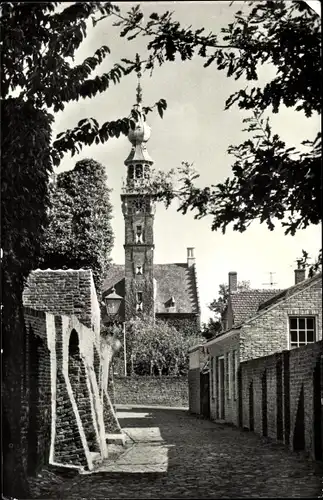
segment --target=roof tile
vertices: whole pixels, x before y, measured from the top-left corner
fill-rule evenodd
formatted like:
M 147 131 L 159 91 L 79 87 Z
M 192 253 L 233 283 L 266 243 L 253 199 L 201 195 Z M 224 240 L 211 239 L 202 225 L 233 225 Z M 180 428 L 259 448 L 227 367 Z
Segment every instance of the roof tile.
M 271 299 L 282 292 L 282 290 L 276 289 L 252 289 L 234 293 L 231 296 L 231 301 L 233 314 L 233 318 L 234 326 L 241 323 L 252 316 L 255 315 L 262 303 L 267 301 Z
M 199 306 L 194 271 L 193 267 L 188 267 L 186 263 L 174 263 L 172 264 L 154 264 L 154 275 L 157 285 L 157 292 L 155 305 L 156 309 L 156 313 L 188 313 L 199 314 Z M 103 284 L 103 294 L 109 293 L 114 285 L 117 293 L 124 296 L 124 265 L 119 265 L 113 264 L 109 269 Z M 170 310 L 165 306 L 170 300 L 172 296 L 175 300 L 175 307 Z

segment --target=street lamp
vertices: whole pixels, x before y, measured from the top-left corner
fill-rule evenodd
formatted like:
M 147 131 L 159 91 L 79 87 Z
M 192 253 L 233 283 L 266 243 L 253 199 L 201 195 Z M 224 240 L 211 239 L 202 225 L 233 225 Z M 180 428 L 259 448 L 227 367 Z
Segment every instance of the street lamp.
M 117 318 L 123 298 L 119 295 L 116 292 L 114 287 L 113 287 L 110 293 L 105 298 L 105 303 L 107 315 L 112 319 L 110 320 L 114 321 L 116 317 Z
M 114 287 L 113 287 L 111 291 L 105 298 L 105 305 L 106 311 L 108 318 L 109 323 L 115 323 L 120 321 L 120 309 L 123 299 L 124 298 L 117 294 Z M 125 322 L 123 322 L 123 326 L 124 348 L 124 372 L 125 376 L 127 375 L 126 360 L 126 337 Z

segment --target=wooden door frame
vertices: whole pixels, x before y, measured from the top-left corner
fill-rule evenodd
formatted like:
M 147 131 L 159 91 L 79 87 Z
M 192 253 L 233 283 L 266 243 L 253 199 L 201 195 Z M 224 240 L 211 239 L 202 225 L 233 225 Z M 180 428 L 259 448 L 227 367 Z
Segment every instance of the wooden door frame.
M 217 357 L 217 379 L 218 407 L 218 418 L 221 419 L 225 419 L 225 372 L 224 359 L 224 355 Z M 223 362 L 223 377 L 221 377 L 221 362 Z M 222 392 L 221 389 L 221 381 L 222 383 Z

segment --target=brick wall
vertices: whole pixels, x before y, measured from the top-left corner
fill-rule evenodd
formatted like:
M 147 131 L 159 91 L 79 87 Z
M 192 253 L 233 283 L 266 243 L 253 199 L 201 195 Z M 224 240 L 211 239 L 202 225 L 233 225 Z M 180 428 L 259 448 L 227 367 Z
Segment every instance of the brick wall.
M 261 434 L 284 443 L 294 450 L 306 450 L 313 458 L 322 459 L 322 409 L 321 405 L 322 387 L 322 341 L 320 341 L 303 347 L 248 361 L 241 363 L 242 426 Z
M 103 411 L 98 389 L 100 366 L 100 310 L 90 270 L 46 271 L 37 270 L 30 274 L 24 293 L 25 318 L 28 334 L 33 343 L 26 339 L 24 368 L 25 376 L 23 381 L 24 401 L 23 443 L 25 450 L 25 463 L 31 473 L 46 462 L 92 468 L 93 463 L 89 451 L 100 452 L 101 459 L 106 458 L 106 447 Z M 70 348 L 75 349 L 74 356 L 70 355 Z M 71 340 L 74 335 L 74 345 Z
M 46 316 L 44 312 L 38 311 L 34 311 L 29 308 L 24 310 L 26 330 L 23 383 L 22 394 L 24 411 L 22 419 L 22 442 L 24 453 L 23 461 L 29 475 L 34 475 L 41 467 L 49 462 L 49 454 L 51 439 L 51 384 L 50 361 L 50 352 L 47 346 L 46 323 Z
M 315 427 L 313 420 L 315 400 L 323 398 L 322 373 L 322 367 L 323 341 L 290 351 L 289 367 L 290 365 L 290 378 L 289 382 L 290 386 L 290 434 L 289 443 L 292 448 L 295 431 L 298 406 L 300 400 L 301 392 L 303 389 L 304 401 L 304 432 L 305 448 L 314 456 L 315 448 L 315 435 L 318 444 L 319 438 L 319 432 L 314 432 Z M 323 431 L 322 427 L 323 409 L 321 406 L 321 450 L 322 448 L 322 435 Z M 320 381 L 320 384 L 316 386 L 316 391 L 314 391 L 315 374 Z M 320 395 L 318 393 L 320 388 Z
M 316 340 L 322 339 L 322 285 L 321 280 L 315 282 L 309 287 L 291 297 L 287 298 L 272 308 L 257 317 L 242 327 L 240 333 L 240 360 L 245 361 L 255 358 L 270 355 L 276 352 L 280 352 L 289 348 L 289 325 L 288 323 L 290 315 L 302 316 L 307 315 L 316 317 L 317 336 Z
M 103 413 L 105 429 L 106 433 L 113 434 L 119 434 L 121 433 L 121 429 L 118 421 L 116 415 L 111 399 L 107 397 L 107 394 L 104 390 L 103 397 Z
M 253 397 L 253 413 L 254 431 L 263 436 L 263 420 L 265 420 L 265 426 L 268 430 L 264 433 L 269 437 L 273 439 L 277 439 L 277 377 L 276 368 L 278 363 L 283 363 L 284 353 L 277 353 L 273 355 L 252 360 L 240 364 L 242 385 L 241 389 L 242 401 L 242 426 L 250 430 L 250 398 Z M 263 392 L 267 392 L 266 405 L 263 401 Z M 265 419 L 263 417 L 264 406 L 266 406 L 266 415 Z M 263 389 L 264 385 L 263 380 L 266 379 L 266 389 Z M 283 396 L 282 386 L 279 390 Z
M 66 385 L 63 374 L 59 368 L 57 375 L 57 385 L 56 408 L 56 428 L 55 451 L 55 462 L 79 466 L 87 467 L 87 462 L 74 413 L 71 401 L 68 394 Z
M 23 295 L 23 302 L 25 307 L 48 312 L 55 314 L 60 314 L 69 316 L 74 315 L 79 318 L 82 323 L 90 328 L 95 325 L 97 330 L 97 317 L 99 314 L 99 309 L 95 292 L 91 270 L 35 270 L 29 275 Z
M 115 404 L 122 404 L 158 405 L 166 406 L 188 406 L 188 382 L 187 377 L 160 377 L 138 376 L 124 377 L 114 376 L 115 396 Z

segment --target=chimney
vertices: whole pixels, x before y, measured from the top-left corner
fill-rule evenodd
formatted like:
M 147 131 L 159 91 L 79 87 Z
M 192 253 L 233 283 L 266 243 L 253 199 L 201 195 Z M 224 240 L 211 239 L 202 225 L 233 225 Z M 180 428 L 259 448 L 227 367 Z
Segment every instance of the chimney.
M 187 250 L 187 263 L 188 267 L 191 267 L 194 263 L 195 265 L 194 249 L 193 247 L 188 247 Z
M 228 276 L 229 280 L 228 278 L 229 289 L 229 293 L 232 293 L 237 291 L 237 272 L 229 272 Z
M 294 270 L 295 276 L 295 285 L 305 280 L 306 278 L 306 271 L 304 265 L 302 265 L 300 260 L 297 260 L 297 269 Z

